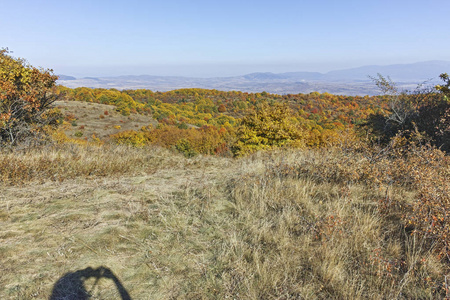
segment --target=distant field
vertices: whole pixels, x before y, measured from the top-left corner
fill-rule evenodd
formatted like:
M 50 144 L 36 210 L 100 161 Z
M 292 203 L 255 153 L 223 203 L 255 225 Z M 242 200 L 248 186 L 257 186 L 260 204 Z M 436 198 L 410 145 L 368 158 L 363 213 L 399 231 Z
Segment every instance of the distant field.
M 108 139 L 109 136 L 118 132 L 128 130 L 138 130 L 144 126 L 156 125 L 157 121 L 150 116 L 139 114 L 132 114 L 128 116 L 124 116 L 116 111 L 116 107 L 112 105 L 74 101 L 55 101 L 54 106 L 60 109 L 62 113 L 66 116 L 66 124 L 62 127 L 67 136 L 71 138 L 92 140 L 92 135 L 94 135 L 102 140 Z M 78 131 L 78 137 L 76 134 Z

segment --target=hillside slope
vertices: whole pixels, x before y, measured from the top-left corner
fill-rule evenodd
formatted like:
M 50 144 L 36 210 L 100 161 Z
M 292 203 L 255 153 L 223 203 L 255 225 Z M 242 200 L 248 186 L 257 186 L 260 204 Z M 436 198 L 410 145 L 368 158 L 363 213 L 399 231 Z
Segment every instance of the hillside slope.
M 55 107 L 59 108 L 65 117 L 66 123 L 62 128 L 66 135 L 71 138 L 83 140 L 92 140 L 93 135 L 102 140 L 107 140 L 111 134 L 115 134 L 122 131 L 129 130 L 138 130 L 144 126 L 157 125 L 157 121 L 150 116 L 139 114 L 132 114 L 128 116 L 124 116 L 116 111 L 116 106 L 96 103 L 75 101 L 56 101 L 54 104 Z

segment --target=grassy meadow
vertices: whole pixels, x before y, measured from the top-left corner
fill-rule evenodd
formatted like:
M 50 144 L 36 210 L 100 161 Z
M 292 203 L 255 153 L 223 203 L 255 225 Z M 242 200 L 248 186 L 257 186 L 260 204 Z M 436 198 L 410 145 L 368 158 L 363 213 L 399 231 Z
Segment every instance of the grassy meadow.
M 178 153 L 152 146 L 138 148 L 121 145 L 92 146 L 64 144 L 19 151 L 0 151 L 0 225 L 2 229 L 0 233 L 0 299 L 76 299 L 69 286 L 60 298 L 51 293 L 59 280 L 69 273 L 84 274 L 83 269 L 103 267 L 115 276 L 80 276 L 84 290 L 93 299 L 120 299 L 117 280 L 131 299 L 431 299 L 445 296 L 444 282 L 447 266 L 426 237 L 406 227 L 400 207 L 415 203 L 419 193 L 413 184 L 383 184 L 388 168 L 391 178 L 405 173 L 397 163 L 393 172 L 387 161 L 375 162 L 363 152 L 338 148 L 261 152 L 239 159 L 200 155 L 189 159 Z M 387 199 L 397 207 L 386 210 Z M 442 166 L 444 173 L 449 171 L 448 164 Z M 373 176 L 367 176 L 370 167 Z

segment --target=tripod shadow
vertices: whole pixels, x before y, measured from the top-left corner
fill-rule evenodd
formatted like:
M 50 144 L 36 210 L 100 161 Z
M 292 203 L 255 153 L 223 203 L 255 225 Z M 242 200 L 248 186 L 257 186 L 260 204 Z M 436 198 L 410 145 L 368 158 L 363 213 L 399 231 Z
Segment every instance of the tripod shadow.
M 109 268 L 101 266 L 101 267 L 94 269 L 90 267 L 70 273 L 67 273 L 56 282 L 54 286 L 49 300 L 89 300 L 92 296 L 85 286 L 85 281 L 91 278 L 95 278 L 94 287 L 98 282 L 99 280 L 103 278 L 112 280 L 114 283 L 120 295 L 122 300 L 131 300 L 131 297 L 120 281 Z

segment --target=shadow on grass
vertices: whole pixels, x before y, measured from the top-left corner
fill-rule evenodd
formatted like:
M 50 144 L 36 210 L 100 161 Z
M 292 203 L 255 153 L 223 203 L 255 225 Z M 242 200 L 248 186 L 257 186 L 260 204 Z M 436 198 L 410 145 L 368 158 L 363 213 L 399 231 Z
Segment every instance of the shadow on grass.
M 95 278 L 95 282 L 91 288 L 91 291 L 97 284 L 99 280 L 103 278 L 112 280 L 116 286 L 122 300 L 131 300 L 131 297 L 120 281 L 109 268 L 101 266 L 101 267 L 94 269 L 90 267 L 70 273 L 67 273 L 56 282 L 49 300 L 86 300 L 91 299 L 92 295 L 85 287 L 85 281 L 91 278 Z

